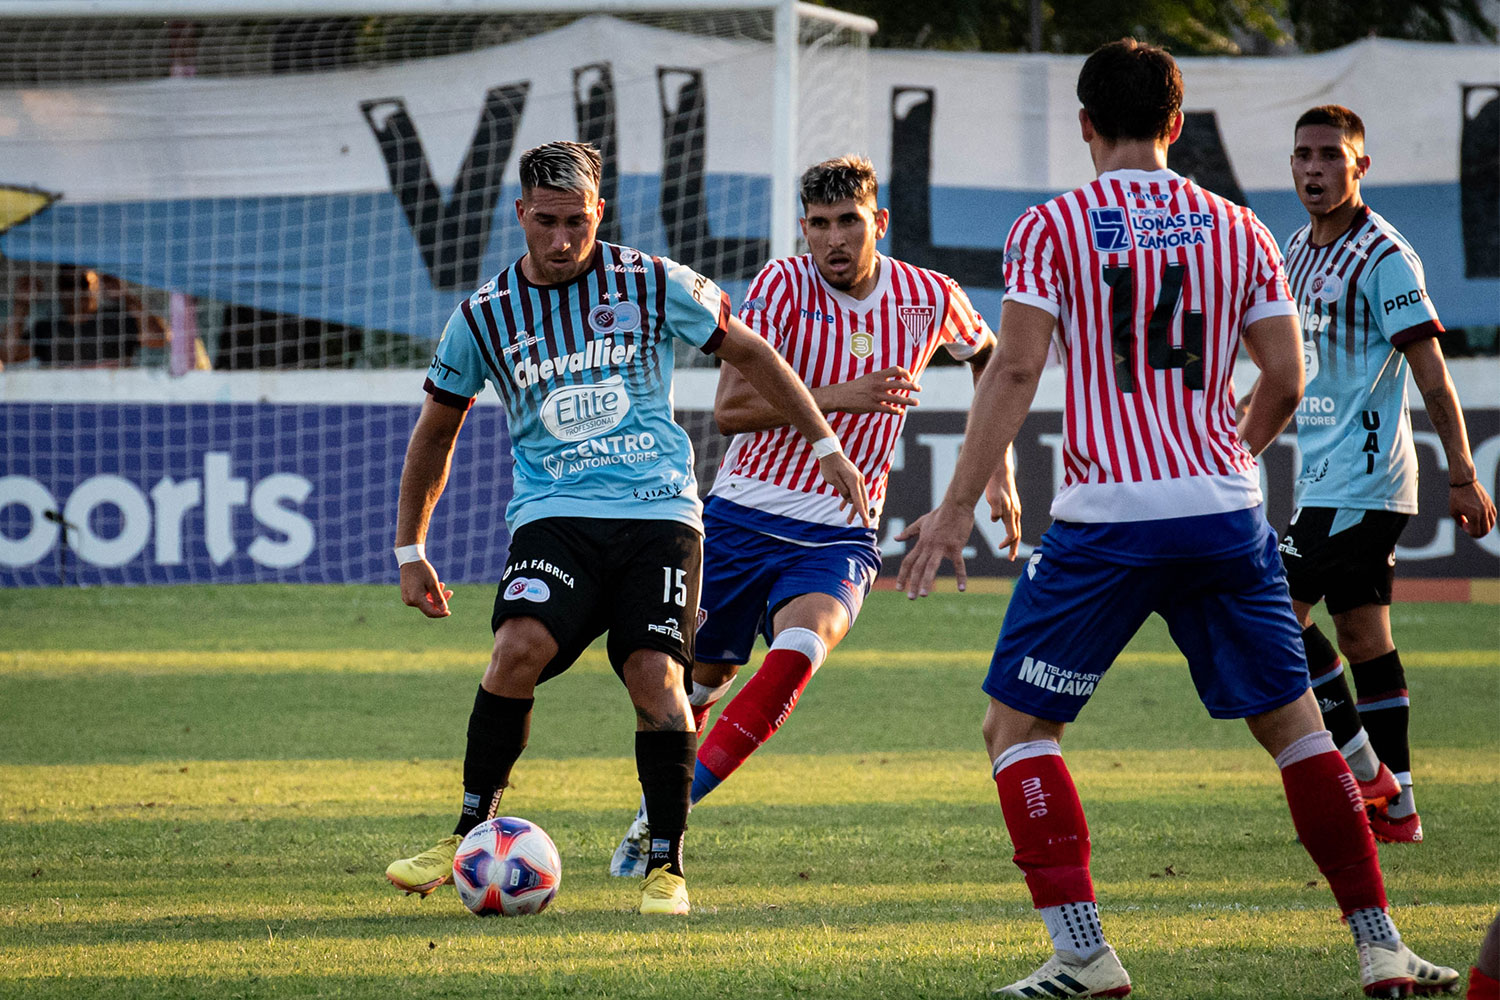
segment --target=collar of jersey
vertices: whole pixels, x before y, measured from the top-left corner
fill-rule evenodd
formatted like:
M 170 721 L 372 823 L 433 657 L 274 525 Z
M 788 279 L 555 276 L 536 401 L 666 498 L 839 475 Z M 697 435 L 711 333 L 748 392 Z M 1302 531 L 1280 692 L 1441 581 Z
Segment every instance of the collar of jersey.
M 1168 168 L 1149 171 L 1130 168 L 1117 169 L 1099 175 L 1098 179 L 1102 181 L 1107 179 L 1125 182 L 1160 183 L 1181 180 L 1181 175 Z
M 585 279 L 599 267 L 600 259 L 604 246 L 604 242 L 596 240 L 594 250 L 584 268 L 573 278 L 565 282 L 550 284 L 540 284 L 532 282 L 525 276 L 521 261 L 524 257 L 517 260 L 513 267 L 519 283 L 524 288 L 529 287 L 544 291 L 563 289 L 570 287 Z
M 1346 239 L 1366 222 L 1371 213 L 1368 204 L 1362 204 L 1353 217 L 1346 229 L 1341 232 L 1324 244 L 1318 244 L 1311 239 L 1311 222 L 1309 222 L 1306 243 L 1309 249 L 1322 250 L 1335 245 Z
M 824 279 L 814 260 L 812 268 L 813 273 L 827 294 L 849 312 L 863 312 L 874 306 L 888 291 L 891 285 L 891 260 L 877 252 L 875 258 L 880 266 L 877 284 L 864 299 L 857 299 L 835 288 Z

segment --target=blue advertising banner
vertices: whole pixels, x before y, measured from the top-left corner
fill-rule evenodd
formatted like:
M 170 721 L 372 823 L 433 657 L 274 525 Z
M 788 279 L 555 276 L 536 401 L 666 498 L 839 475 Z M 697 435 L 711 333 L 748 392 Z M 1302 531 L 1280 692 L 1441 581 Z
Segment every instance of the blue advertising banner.
M 392 552 L 398 484 L 405 448 L 419 408 L 409 405 L 46 403 L 0 403 L 0 440 L 5 448 L 0 478 L 0 587 L 70 584 L 165 584 L 203 582 L 395 582 L 398 577 Z M 445 580 L 498 581 L 509 540 L 503 514 L 510 495 L 510 454 L 502 409 L 489 406 L 472 409 L 458 442 L 452 473 L 426 543 Z

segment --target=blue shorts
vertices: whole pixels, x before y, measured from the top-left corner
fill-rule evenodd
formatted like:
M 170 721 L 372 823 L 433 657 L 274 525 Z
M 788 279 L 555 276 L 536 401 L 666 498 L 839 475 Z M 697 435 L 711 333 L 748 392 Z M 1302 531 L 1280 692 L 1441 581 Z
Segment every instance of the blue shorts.
M 749 661 L 758 631 L 771 643 L 773 614 L 785 603 L 806 593 L 827 594 L 842 602 L 852 625 L 880 569 L 881 561 L 872 533 L 854 532 L 856 539 L 834 541 L 829 544 L 798 543 L 744 525 L 748 519 L 759 528 L 774 528 L 777 519 L 712 496 L 704 509 L 705 545 L 696 657 L 701 662 L 743 664 Z M 804 536 L 818 533 L 819 526 L 798 522 L 797 529 Z M 836 538 L 852 534 L 836 527 L 821 532 Z
M 1214 718 L 1242 718 L 1270 711 L 1298 699 L 1310 686 L 1300 627 L 1292 611 L 1275 535 L 1258 507 L 1252 519 L 1241 514 L 1180 518 L 1165 522 L 1143 522 L 1139 532 L 1149 545 L 1115 548 L 1135 526 L 1111 525 L 1111 552 L 1089 544 L 1100 536 L 1097 527 L 1054 522 L 1016 585 L 983 689 L 998 701 L 1027 714 L 1057 722 L 1073 722 L 1106 671 L 1151 613 L 1161 614 L 1187 662 L 1201 700 Z M 1170 539 L 1171 558 L 1151 559 L 1150 539 Z M 1203 539 L 1194 556 L 1194 536 Z M 1225 544 L 1237 536 L 1244 544 Z

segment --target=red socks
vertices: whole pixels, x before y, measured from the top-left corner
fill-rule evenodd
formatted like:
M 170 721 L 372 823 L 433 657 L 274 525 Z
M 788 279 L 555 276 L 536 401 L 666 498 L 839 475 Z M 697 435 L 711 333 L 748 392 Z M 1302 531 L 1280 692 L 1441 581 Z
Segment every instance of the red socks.
M 995 763 L 995 778 L 1007 828 L 1015 849 L 1013 860 L 1022 871 L 1036 908 L 1095 900 L 1089 869 L 1090 845 L 1088 828 L 1077 793 L 1056 742 L 1040 740 L 1011 746 Z
M 701 741 L 697 761 L 720 780 L 727 778 L 785 722 L 806 685 L 821 664 L 826 654 L 824 644 L 815 632 L 801 628 L 789 628 L 779 634 L 759 669 L 722 711 L 709 733 Z
M 1358 784 L 1327 731 L 1318 731 L 1296 741 L 1276 756 L 1293 822 L 1301 842 L 1327 880 L 1343 915 L 1369 907 L 1385 910 L 1387 903 L 1375 842 L 1371 834 Z

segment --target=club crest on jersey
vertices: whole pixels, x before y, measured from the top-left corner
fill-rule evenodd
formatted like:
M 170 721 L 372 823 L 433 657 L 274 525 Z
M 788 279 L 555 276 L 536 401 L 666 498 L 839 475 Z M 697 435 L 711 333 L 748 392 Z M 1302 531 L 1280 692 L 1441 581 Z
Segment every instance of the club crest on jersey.
M 1321 274 L 1313 277 L 1310 286 L 1310 292 L 1313 298 L 1323 302 L 1334 302 L 1340 297 L 1344 289 L 1343 279 L 1339 276 L 1332 274 Z
M 935 307 L 930 305 L 922 306 L 901 306 L 898 310 L 899 321 L 913 348 L 920 347 L 930 332 L 935 316 Z
M 872 333 L 867 331 L 858 331 L 851 334 L 849 341 L 849 350 L 851 354 L 860 359 L 868 358 L 874 352 L 874 337 Z
M 1087 215 L 1093 248 L 1097 251 L 1108 253 L 1129 251 L 1132 247 L 1132 239 L 1124 208 L 1109 206 L 1088 209 Z

